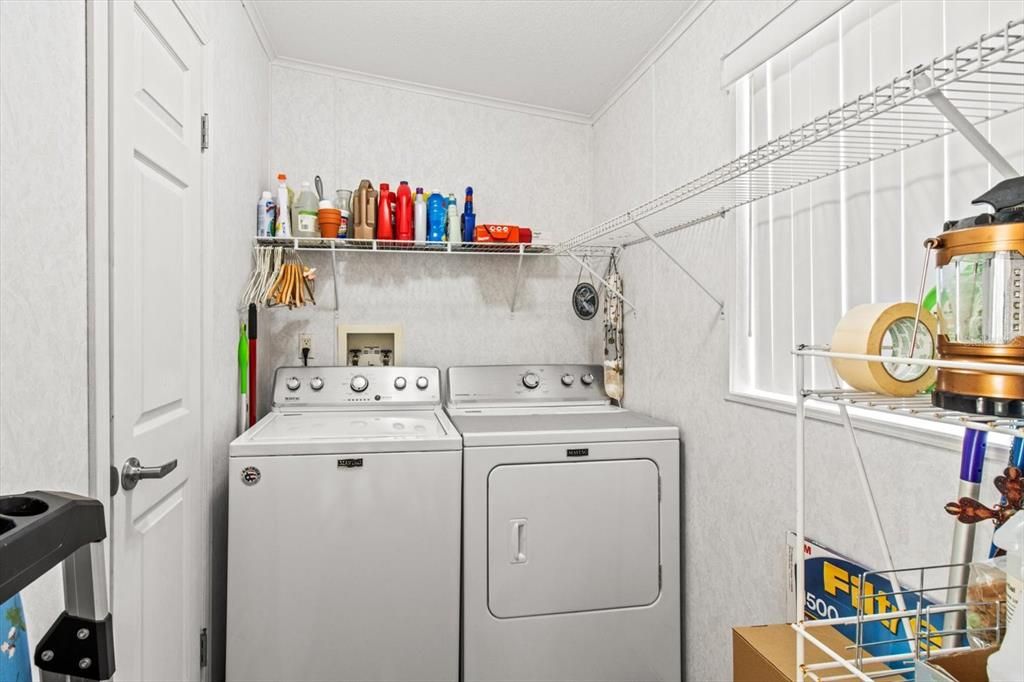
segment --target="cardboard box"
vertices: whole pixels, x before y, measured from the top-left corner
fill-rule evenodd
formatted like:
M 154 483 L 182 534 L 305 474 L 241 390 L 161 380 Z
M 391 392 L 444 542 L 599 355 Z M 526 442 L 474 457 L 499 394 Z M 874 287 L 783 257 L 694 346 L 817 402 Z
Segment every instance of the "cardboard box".
M 915 682 L 987 682 L 987 665 L 988 657 L 998 648 L 992 647 L 984 649 L 977 649 L 935 656 L 927 660 L 918 661 L 915 670 Z
M 733 682 L 796 682 L 796 633 L 789 624 L 774 624 L 770 625 L 738 627 L 733 629 Z M 835 651 L 844 654 L 849 658 L 853 658 L 853 650 L 845 649 L 853 643 L 829 625 L 813 628 L 812 634 Z M 805 663 L 825 663 L 830 659 L 808 641 L 805 645 Z M 880 663 L 864 667 L 868 671 L 879 671 L 890 669 Z M 837 668 L 833 671 L 836 675 L 841 671 Z

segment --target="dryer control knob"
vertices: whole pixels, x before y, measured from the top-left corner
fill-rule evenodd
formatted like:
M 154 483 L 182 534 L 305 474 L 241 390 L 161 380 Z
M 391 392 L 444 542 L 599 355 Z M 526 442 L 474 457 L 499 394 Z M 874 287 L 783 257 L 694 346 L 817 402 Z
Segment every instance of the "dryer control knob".
M 321 390 L 324 386 L 324 380 L 320 377 L 315 377 L 310 380 L 310 387 L 315 391 Z
M 562 375 L 561 380 L 562 384 L 567 387 L 572 386 L 576 378 L 571 374 L 565 373 L 567 374 Z
M 529 389 L 534 389 L 538 387 L 540 383 L 540 379 L 536 374 L 532 373 L 528 373 L 523 376 L 522 381 L 524 386 Z
M 291 377 L 286 380 L 286 387 L 291 391 L 295 391 L 299 389 L 301 385 L 300 380 L 296 377 Z
M 400 390 L 404 390 L 407 385 L 407 380 L 403 377 L 400 376 L 395 378 L 394 385 L 395 389 Z
M 368 388 L 369 383 L 366 377 L 361 375 L 356 375 L 351 379 L 350 388 L 357 393 L 364 391 Z
M 587 386 L 591 385 L 594 381 L 594 377 L 592 373 L 588 373 L 581 376 L 581 382 Z
M 416 385 L 419 390 L 424 390 L 429 386 L 429 382 L 426 376 L 421 376 L 416 379 Z

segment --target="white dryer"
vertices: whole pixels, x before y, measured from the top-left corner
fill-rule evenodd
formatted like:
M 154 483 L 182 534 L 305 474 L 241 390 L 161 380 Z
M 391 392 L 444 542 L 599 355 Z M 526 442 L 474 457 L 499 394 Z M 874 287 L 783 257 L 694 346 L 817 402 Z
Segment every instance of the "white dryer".
M 681 679 L 680 544 L 680 447 L 677 427 L 612 405 L 604 393 L 601 367 L 586 365 L 529 365 L 449 368 L 446 409 L 463 437 L 463 676 L 466 681 L 515 680 L 644 681 Z
M 461 439 L 440 406 L 440 372 L 433 368 L 361 367 L 279 368 L 275 374 L 273 411 L 230 444 L 229 545 L 226 674 L 229 681 L 454 680 L 458 677 L 459 637 Z

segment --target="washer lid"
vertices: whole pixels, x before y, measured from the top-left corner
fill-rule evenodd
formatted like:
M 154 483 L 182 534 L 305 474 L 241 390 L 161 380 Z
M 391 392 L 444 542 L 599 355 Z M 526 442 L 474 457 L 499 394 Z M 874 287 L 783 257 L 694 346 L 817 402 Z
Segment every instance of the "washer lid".
M 404 411 L 382 410 L 378 411 L 277 411 L 268 415 L 232 443 L 230 449 L 231 456 L 372 452 L 429 451 L 460 449 L 460 438 L 451 423 L 440 410 L 422 410 Z
M 453 422 L 462 435 L 465 446 L 495 446 L 515 444 L 558 444 L 655 440 L 672 440 L 680 438 L 678 428 L 668 423 L 627 410 L 618 408 L 605 408 L 598 410 L 554 410 L 525 414 L 508 411 L 482 409 L 478 412 L 467 410 L 450 413 Z

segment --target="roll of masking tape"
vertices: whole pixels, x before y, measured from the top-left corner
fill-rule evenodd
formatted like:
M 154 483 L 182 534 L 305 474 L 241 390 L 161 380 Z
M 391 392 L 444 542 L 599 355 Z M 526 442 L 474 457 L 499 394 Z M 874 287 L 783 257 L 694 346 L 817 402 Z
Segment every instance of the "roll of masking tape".
M 922 307 L 917 338 L 914 342 L 915 352 L 910 352 L 918 306 L 912 302 L 860 305 L 849 310 L 837 326 L 832 339 L 831 350 L 837 352 L 897 357 L 934 358 L 937 323 L 934 316 Z M 926 389 L 935 382 L 935 368 L 920 365 L 843 359 L 832 359 L 833 366 L 841 378 L 855 389 L 895 396 L 911 396 Z

